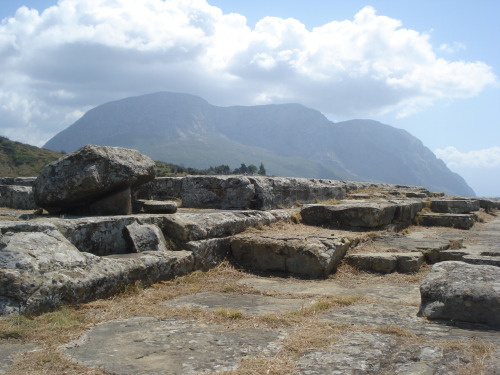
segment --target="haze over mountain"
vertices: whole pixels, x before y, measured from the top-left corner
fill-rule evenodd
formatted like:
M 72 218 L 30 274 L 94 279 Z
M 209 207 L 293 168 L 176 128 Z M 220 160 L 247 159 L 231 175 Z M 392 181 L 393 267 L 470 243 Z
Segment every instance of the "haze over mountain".
M 154 159 L 199 168 L 225 164 L 235 167 L 243 163 L 258 165 L 263 162 L 269 175 L 373 181 L 399 184 L 422 185 L 433 191 L 442 191 L 448 194 L 471 196 L 476 195 L 463 178 L 449 170 L 446 165 L 417 139 L 407 132 L 372 120 L 355 120 L 333 123 L 318 111 L 296 104 L 219 107 L 210 104 L 202 98 L 186 94 L 161 92 L 106 103 L 89 111 L 72 125 L 49 140 L 44 147 L 53 150 L 70 152 L 86 144 L 121 146 L 137 149 Z

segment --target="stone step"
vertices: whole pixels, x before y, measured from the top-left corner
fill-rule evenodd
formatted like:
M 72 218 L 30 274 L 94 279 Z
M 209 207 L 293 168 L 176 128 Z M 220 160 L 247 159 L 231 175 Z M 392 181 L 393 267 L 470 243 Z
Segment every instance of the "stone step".
M 500 256 L 495 256 L 475 255 L 467 255 L 462 258 L 463 261 L 470 264 L 483 265 L 489 265 L 493 266 L 500 267 Z
M 432 227 L 433 226 L 448 227 L 460 229 L 470 229 L 474 224 L 476 220 L 476 215 L 472 214 L 451 214 L 429 213 L 424 214 L 420 214 L 417 219 L 419 225 Z
M 476 211 L 480 211 L 480 204 L 479 200 L 475 199 L 465 199 L 467 198 L 459 199 L 444 199 L 433 198 L 431 201 L 431 207 L 432 212 L 437 213 L 467 214 Z
M 420 200 L 405 199 L 403 200 L 393 199 L 391 200 L 346 200 L 334 205 L 324 205 L 320 204 L 308 205 L 303 206 L 301 213 L 303 222 L 308 225 L 323 226 L 335 228 L 387 229 L 401 229 L 411 224 L 412 220 L 423 207 L 424 203 Z
M 340 236 L 332 236 L 332 232 L 319 230 L 314 233 L 306 233 L 279 231 L 259 234 L 255 232 L 239 234 L 231 238 L 231 255 L 243 266 L 260 271 L 282 272 L 303 275 L 313 278 L 325 277 L 335 270 L 354 240 Z
M 401 273 L 413 273 L 419 270 L 424 261 L 424 254 L 417 252 L 406 253 L 388 252 L 383 253 L 364 253 L 352 254 L 345 257 L 345 261 L 350 265 L 362 270 L 366 271 L 384 273 L 400 272 Z

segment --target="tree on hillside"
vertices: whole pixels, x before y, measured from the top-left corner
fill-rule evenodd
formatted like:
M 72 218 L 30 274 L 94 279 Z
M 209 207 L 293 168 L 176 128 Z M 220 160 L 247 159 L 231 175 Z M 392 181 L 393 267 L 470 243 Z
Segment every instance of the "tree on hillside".
M 259 175 L 261 175 L 265 176 L 266 174 L 266 170 L 262 162 L 261 162 L 258 172 Z

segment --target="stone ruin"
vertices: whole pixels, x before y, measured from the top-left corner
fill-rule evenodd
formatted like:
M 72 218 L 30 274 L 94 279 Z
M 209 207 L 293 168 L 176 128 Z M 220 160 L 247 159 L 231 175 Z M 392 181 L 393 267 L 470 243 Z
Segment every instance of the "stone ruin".
M 61 305 L 86 302 L 111 296 L 137 282 L 148 285 L 213 267 L 227 258 L 253 272 L 286 275 L 308 279 L 326 280 L 343 263 L 365 271 L 385 274 L 394 272 L 417 273 L 423 264 L 435 264 L 420 287 L 421 303 L 414 313 L 433 320 L 466 322 L 500 329 L 500 249 L 495 244 L 500 234 L 488 232 L 489 242 L 465 245 L 457 233 L 472 228 L 481 209 L 490 212 L 500 209 L 500 200 L 448 197 L 421 187 L 314 179 L 249 176 L 192 176 L 155 178 L 155 166 L 152 160 L 136 151 L 122 148 L 89 145 L 46 166 L 37 178 L 0 179 L 0 206 L 11 208 L 0 215 L 0 314 L 22 313 L 35 314 L 52 310 Z M 293 231 L 265 230 L 273 223 L 299 223 Z M 412 224 L 423 228 L 404 235 L 400 232 Z M 436 226 L 450 230 L 429 232 L 427 228 Z M 366 252 L 366 238 L 375 232 Z M 499 229 L 498 218 L 491 225 Z

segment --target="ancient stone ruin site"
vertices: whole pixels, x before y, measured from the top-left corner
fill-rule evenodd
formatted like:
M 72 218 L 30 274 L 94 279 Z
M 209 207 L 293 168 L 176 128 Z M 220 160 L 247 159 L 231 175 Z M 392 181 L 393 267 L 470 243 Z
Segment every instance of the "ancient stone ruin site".
M 252 176 L 195 176 L 155 178 L 155 162 L 136 151 L 122 148 L 88 145 L 46 166 L 37 178 L 0 178 L 0 374 L 186 374 L 275 374 L 423 374 L 497 374 L 500 368 L 500 233 L 500 200 L 451 197 L 421 187 L 331 180 Z

